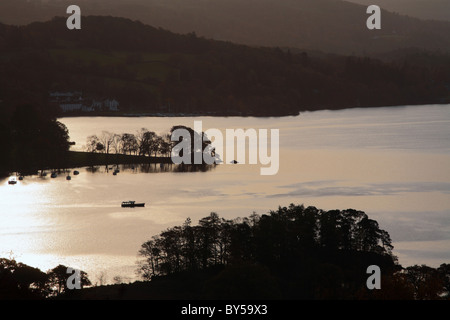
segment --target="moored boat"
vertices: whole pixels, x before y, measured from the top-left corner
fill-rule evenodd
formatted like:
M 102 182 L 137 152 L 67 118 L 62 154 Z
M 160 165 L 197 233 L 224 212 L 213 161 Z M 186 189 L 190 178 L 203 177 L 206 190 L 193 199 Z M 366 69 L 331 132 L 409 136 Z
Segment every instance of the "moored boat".
M 145 203 L 137 203 L 134 201 L 124 201 L 121 206 L 124 207 L 144 207 L 145 205 Z

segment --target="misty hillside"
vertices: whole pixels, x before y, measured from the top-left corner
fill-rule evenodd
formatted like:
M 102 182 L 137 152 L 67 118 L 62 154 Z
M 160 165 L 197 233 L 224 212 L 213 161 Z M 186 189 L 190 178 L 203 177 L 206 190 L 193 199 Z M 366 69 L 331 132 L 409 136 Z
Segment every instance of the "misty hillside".
M 47 106 L 50 91 L 82 91 L 85 97 L 107 97 L 119 100 L 121 112 L 132 112 L 190 114 L 270 116 L 293 115 L 303 110 L 332 109 L 354 107 L 368 107 L 411 104 L 444 103 L 449 100 L 450 68 L 450 55 L 418 51 L 410 53 L 398 52 L 389 62 L 363 57 L 320 54 L 307 51 L 284 51 L 279 48 L 257 48 L 198 37 L 193 33 L 182 35 L 123 18 L 98 16 L 88 16 L 83 18 L 82 30 L 70 30 L 66 29 L 66 18 L 55 18 L 48 22 L 37 22 L 23 27 L 0 25 L 0 100 L 5 105 L 16 105 L 20 103 L 31 103 Z
M 395 12 L 405 15 L 422 19 L 435 20 L 441 20 L 450 21 L 450 0 L 347 0 L 347 1 L 365 5 L 375 4 L 388 11 Z
M 362 55 L 389 51 L 407 47 L 412 47 L 450 51 L 450 22 L 438 21 L 425 21 L 382 11 L 382 30 L 367 30 L 366 25 L 367 16 L 365 6 L 338 0 L 129 0 L 80 0 L 76 3 L 81 7 L 83 15 L 105 15 L 125 17 L 178 33 L 194 32 L 199 36 L 249 45 L 266 46 L 293 47 L 305 50 L 317 50 L 334 53 Z M 23 0 L 1 0 L 0 5 L 0 22 L 7 24 L 25 24 L 35 21 L 44 21 L 56 16 L 66 16 L 66 7 L 73 2 L 66 0 L 57 1 Z

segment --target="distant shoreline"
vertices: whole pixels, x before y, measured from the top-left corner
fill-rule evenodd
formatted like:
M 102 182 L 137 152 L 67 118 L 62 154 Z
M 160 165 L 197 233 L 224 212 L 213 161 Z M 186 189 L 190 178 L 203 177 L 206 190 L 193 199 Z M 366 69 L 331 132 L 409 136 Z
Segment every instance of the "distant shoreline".
M 332 108 L 310 109 L 305 109 L 301 110 L 296 114 L 269 115 L 247 114 L 234 114 L 202 113 L 162 113 L 158 112 L 146 113 L 141 112 L 137 113 L 122 113 L 118 112 L 110 113 L 99 113 L 65 114 L 58 115 L 57 118 L 66 118 L 89 117 L 127 117 L 131 118 L 148 117 L 168 117 L 166 118 L 174 117 L 231 117 L 229 118 L 237 117 L 260 118 L 277 118 L 294 116 L 298 116 L 305 112 L 328 111 L 337 111 L 355 109 L 365 109 L 388 108 L 404 107 L 411 106 L 411 107 L 418 106 L 429 105 L 442 106 L 449 105 L 450 101 L 439 103 L 424 103 L 416 104 L 394 105 L 366 106 L 360 106 L 344 107 Z
M 151 157 L 134 155 L 116 154 L 96 153 L 77 151 L 68 151 L 68 157 L 64 167 L 69 168 L 77 168 L 90 166 L 103 165 L 130 164 L 156 163 L 173 164 L 171 157 Z
M 121 165 L 127 164 L 131 165 L 144 164 L 173 164 L 171 157 L 153 157 L 133 155 L 97 153 L 78 151 L 68 151 L 64 162 L 59 165 L 54 167 L 48 166 L 40 168 L 35 167 L 19 168 L 4 168 L 2 172 L 0 172 L 0 178 L 4 178 L 15 172 L 19 173 L 24 176 L 36 174 L 40 171 L 45 170 L 49 171 L 56 170 L 54 171 L 86 167 L 98 166 Z
M 88 117 L 131 117 L 129 118 L 137 117 L 135 118 L 142 117 L 199 117 L 253 117 L 258 118 L 277 117 L 296 116 L 300 115 L 300 111 L 296 114 L 270 115 L 243 114 L 236 114 L 198 113 L 141 113 L 143 112 L 135 113 L 122 113 L 118 112 L 110 113 L 94 113 L 62 114 L 57 116 L 57 118 L 65 118 Z M 319 111 L 318 109 L 313 111 Z

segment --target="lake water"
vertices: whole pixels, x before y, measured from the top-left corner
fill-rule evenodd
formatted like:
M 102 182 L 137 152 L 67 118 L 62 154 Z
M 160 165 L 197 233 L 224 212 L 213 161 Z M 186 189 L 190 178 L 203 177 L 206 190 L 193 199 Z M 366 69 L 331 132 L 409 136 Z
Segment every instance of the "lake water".
M 116 176 L 101 167 L 97 172 L 84 168 L 68 182 L 63 174 L 56 178 L 32 176 L 12 186 L 5 179 L 0 181 L 0 257 L 11 257 L 45 271 L 60 264 L 84 269 L 93 283 L 100 281 L 101 274 L 106 282 L 111 282 L 114 276 L 121 276 L 124 281 L 135 281 L 137 253 L 142 243 L 169 227 L 182 224 L 189 216 L 195 223 L 213 211 L 228 219 L 248 216 L 254 212 L 261 214 L 291 203 L 309 205 L 328 210 L 353 208 L 364 211 L 392 236 L 395 254 L 402 265 L 425 264 L 436 267 L 450 261 L 450 105 L 428 105 L 383 108 L 309 112 L 296 117 L 268 118 L 214 117 L 158 118 L 154 117 L 128 118 L 83 117 L 60 119 L 68 127 L 71 139 L 76 142 L 74 149 L 81 150 L 87 136 L 107 131 L 118 133 L 134 133 L 142 127 L 163 134 L 174 125 L 182 124 L 193 127 L 195 120 L 203 120 L 203 129 L 216 128 L 221 130 L 238 128 L 280 129 L 280 165 L 278 173 L 272 176 L 260 175 L 260 165 L 238 165 L 222 164 L 207 172 L 180 173 L 155 165 L 146 170 L 125 168 Z M 119 206 L 124 200 L 134 200 L 147 203 L 145 208 L 126 209 Z

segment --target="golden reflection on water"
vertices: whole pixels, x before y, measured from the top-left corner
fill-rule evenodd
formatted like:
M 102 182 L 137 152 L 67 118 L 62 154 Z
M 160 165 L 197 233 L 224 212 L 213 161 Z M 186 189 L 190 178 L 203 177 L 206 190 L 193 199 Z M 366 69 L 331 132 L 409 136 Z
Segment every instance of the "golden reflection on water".
M 398 127 L 399 134 L 382 130 L 370 132 L 352 130 L 366 128 L 360 124 L 370 122 L 372 117 L 362 118 L 349 116 L 340 118 L 339 113 L 323 112 L 324 119 L 314 114 L 307 115 L 303 127 L 298 119 L 218 119 L 225 128 L 231 123 L 245 129 L 253 120 L 255 128 L 279 127 L 281 144 L 279 173 L 273 176 L 260 176 L 260 165 L 235 165 L 223 164 L 208 172 L 179 173 L 153 166 L 145 170 L 125 168 L 115 177 L 102 166 L 95 172 L 87 168 L 80 169 L 80 174 L 67 181 L 64 174 L 55 179 L 32 176 L 14 185 L 8 185 L 8 179 L 0 180 L 0 256 L 7 257 L 11 252 L 19 261 L 46 270 L 61 264 L 82 268 L 94 277 L 101 271 L 108 271 L 111 278 L 116 274 L 133 277 L 137 252 L 142 243 L 169 227 L 182 224 L 188 216 L 195 223 L 213 211 L 227 219 L 249 216 L 254 211 L 260 215 L 292 203 L 316 206 L 324 210 L 353 208 L 364 211 L 390 233 L 401 263 L 407 266 L 415 263 L 442 262 L 448 251 L 450 228 L 450 155 L 447 147 L 441 152 L 426 149 L 432 142 L 440 147 L 442 137 L 427 125 L 417 136 L 421 144 L 416 151 L 414 139 L 408 136 L 417 131 Z M 84 127 L 90 123 L 98 127 L 97 120 L 67 119 L 67 121 L 83 121 L 75 130 L 79 135 L 96 133 Z M 127 199 L 146 203 L 146 208 L 124 209 L 119 204 Z M 122 123 L 124 132 L 133 132 L 130 127 L 139 128 L 144 125 L 144 119 L 133 119 L 137 125 Z M 418 126 L 422 113 L 413 110 L 408 125 Z M 389 119 L 389 130 L 402 124 L 396 116 Z M 164 119 L 156 124 L 162 128 L 170 128 L 172 119 Z M 393 148 L 397 144 L 407 146 L 406 150 Z M 382 124 L 372 124 L 369 128 L 379 127 L 384 128 Z M 108 118 L 104 125 L 115 125 Z M 187 125 L 193 119 L 183 119 Z M 381 147 L 390 140 L 392 145 Z
M 26 259 L 32 265 L 42 265 L 42 259 L 39 254 L 42 243 L 47 240 L 41 234 L 52 231 L 52 221 L 45 214 L 43 208 L 52 204 L 52 193 L 50 192 L 51 186 L 43 179 L 35 177 L 31 178 L 27 177 L 23 181 L 19 181 L 14 185 L 9 185 L 7 181 L 11 178 L 0 180 L 0 217 L 1 221 L 0 226 L 0 256 L 6 256 L 11 255 L 19 259 L 23 259 L 23 255 L 27 253 L 34 253 L 32 259 Z
M 61 263 L 73 266 L 78 264 L 92 273 L 98 271 L 100 261 L 101 267 L 128 273 L 133 269 L 137 251 L 142 243 L 170 226 L 180 224 L 189 216 L 195 224 L 201 218 L 213 211 L 226 218 L 245 217 L 254 212 L 262 214 L 280 206 L 292 203 L 312 205 L 325 210 L 353 208 L 363 210 L 379 222 L 382 228 L 390 230 L 392 219 L 378 213 L 389 212 L 445 211 L 450 208 L 448 193 L 438 184 L 450 182 L 450 172 L 447 165 L 450 161 L 450 155 L 429 155 L 388 151 L 322 150 L 283 150 L 279 173 L 274 176 L 259 176 L 259 166 L 239 165 L 222 165 L 207 173 L 139 173 L 135 170 L 122 169 L 117 177 L 100 169 L 96 174 L 83 169 L 79 175 L 66 182 L 64 174 L 56 178 L 27 177 L 15 185 L 8 185 L 6 180 L 1 181 L 0 190 L 1 223 L 0 228 L 0 254 L 7 257 L 11 250 L 19 261 L 47 270 Z M 120 208 L 120 202 L 127 200 L 146 201 L 146 208 L 127 209 Z M 399 247 L 407 250 L 408 244 L 402 243 Z M 396 224 L 403 218 L 398 215 Z M 425 189 L 418 187 L 422 182 Z M 397 234 L 391 234 L 395 240 Z

